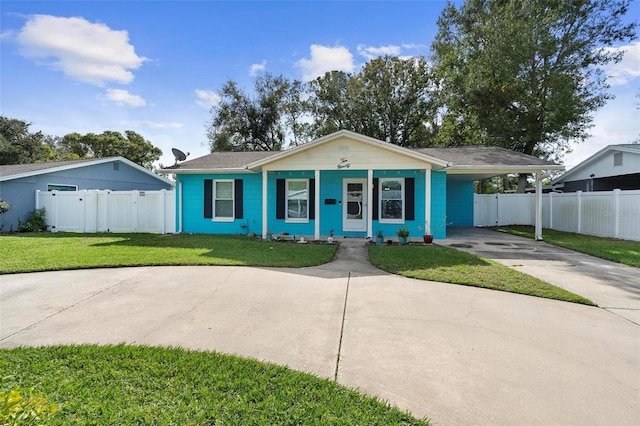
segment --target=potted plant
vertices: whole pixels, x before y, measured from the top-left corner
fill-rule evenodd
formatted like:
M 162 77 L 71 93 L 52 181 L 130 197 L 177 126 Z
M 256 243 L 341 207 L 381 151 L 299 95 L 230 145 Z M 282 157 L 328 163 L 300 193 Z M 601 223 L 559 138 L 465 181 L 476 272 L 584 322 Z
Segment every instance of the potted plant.
M 423 240 L 425 244 L 432 244 L 434 237 L 445 223 L 446 219 L 446 216 L 444 216 L 440 222 L 433 232 L 432 231 L 428 221 L 425 221 L 424 227 L 419 226 L 419 230 L 423 233 Z
M 327 239 L 328 244 L 333 244 L 334 240 L 333 236 L 334 232 L 334 231 L 332 228 L 329 232 L 329 235 Z
M 376 240 L 376 245 L 383 245 L 384 243 L 384 237 L 382 229 L 377 231 Z
M 409 229 L 405 227 L 401 228 L 398 228 L 396 232 L 398 236 L 400 244 L 402 245 L 406 245 L 408 241 L 409 233 Z

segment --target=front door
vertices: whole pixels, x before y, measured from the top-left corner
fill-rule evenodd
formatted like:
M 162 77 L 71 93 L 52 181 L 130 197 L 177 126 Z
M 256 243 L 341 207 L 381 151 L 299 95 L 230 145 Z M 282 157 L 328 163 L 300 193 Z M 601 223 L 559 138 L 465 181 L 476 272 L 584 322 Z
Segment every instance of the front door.
M 343 231 L 348 232 L 367 232 L 367 190 L 366 179 L 343 179 Z

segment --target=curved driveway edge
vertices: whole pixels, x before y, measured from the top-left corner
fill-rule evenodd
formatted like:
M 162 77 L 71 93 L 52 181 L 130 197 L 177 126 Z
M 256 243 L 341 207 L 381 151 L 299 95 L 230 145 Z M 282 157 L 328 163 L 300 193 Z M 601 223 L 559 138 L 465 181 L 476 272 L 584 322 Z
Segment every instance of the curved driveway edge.
M 490 424 L 640 424 L 640 327 L 603 309 L 470 287 L 413 280 L 380 272 L 367 263 L 362 241 L 344 241 L 336 261 L 315 268 L 273 269 L 230 267 L 153 267 L 68 271 L 0 276 L 0 347 L 82 343 L 121 343 L 175 346 L 232 353 L 281 364 L 333 379 L 344 320 L 337 382 L 383 398 L 419 417 L 429 416 L 435 425 Z

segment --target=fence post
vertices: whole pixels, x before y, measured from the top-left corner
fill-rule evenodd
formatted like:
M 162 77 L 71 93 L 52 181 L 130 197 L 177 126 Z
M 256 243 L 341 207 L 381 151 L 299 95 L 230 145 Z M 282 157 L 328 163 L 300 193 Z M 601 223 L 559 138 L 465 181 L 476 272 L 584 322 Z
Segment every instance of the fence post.
M 549 229 L 553 229 L 553 198 L 554 192 L 552 191 L 550 192 L 549 193 Z
M 614 218 L 614 238 L 619 238 L 619 234 L 620 216 L 621 218 L 620 211 L 620 195 L 621 189 L 613 189 L 613 198 L 614 212 L 613 210 Z
M 577 221 L 577 229 L 576 233 L 581 233 L 581 217 L 582 205 L 581 194 L 582 196 L 582 191 L 578 191 L 576 192 L 577 210 L 577 216 L 578 214 Z
M 166 234 L 166 190 L 162 188 L 162 221 L 161 230 L 162 234 Z
M 132 199 L 133 203 L 133 219 L 133 232 L 138 232 L 138 205 L 139 191 L 135 190 L 133 192 L 132 190 L 133 195 Z

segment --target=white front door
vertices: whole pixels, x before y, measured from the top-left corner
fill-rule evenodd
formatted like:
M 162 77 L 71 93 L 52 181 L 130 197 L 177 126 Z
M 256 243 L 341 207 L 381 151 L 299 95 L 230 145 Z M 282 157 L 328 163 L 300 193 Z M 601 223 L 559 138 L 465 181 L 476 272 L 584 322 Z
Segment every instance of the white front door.
M 367 232 L 367 190 L 366 179 L 343 179 L 343 231 L 360 232 Z

